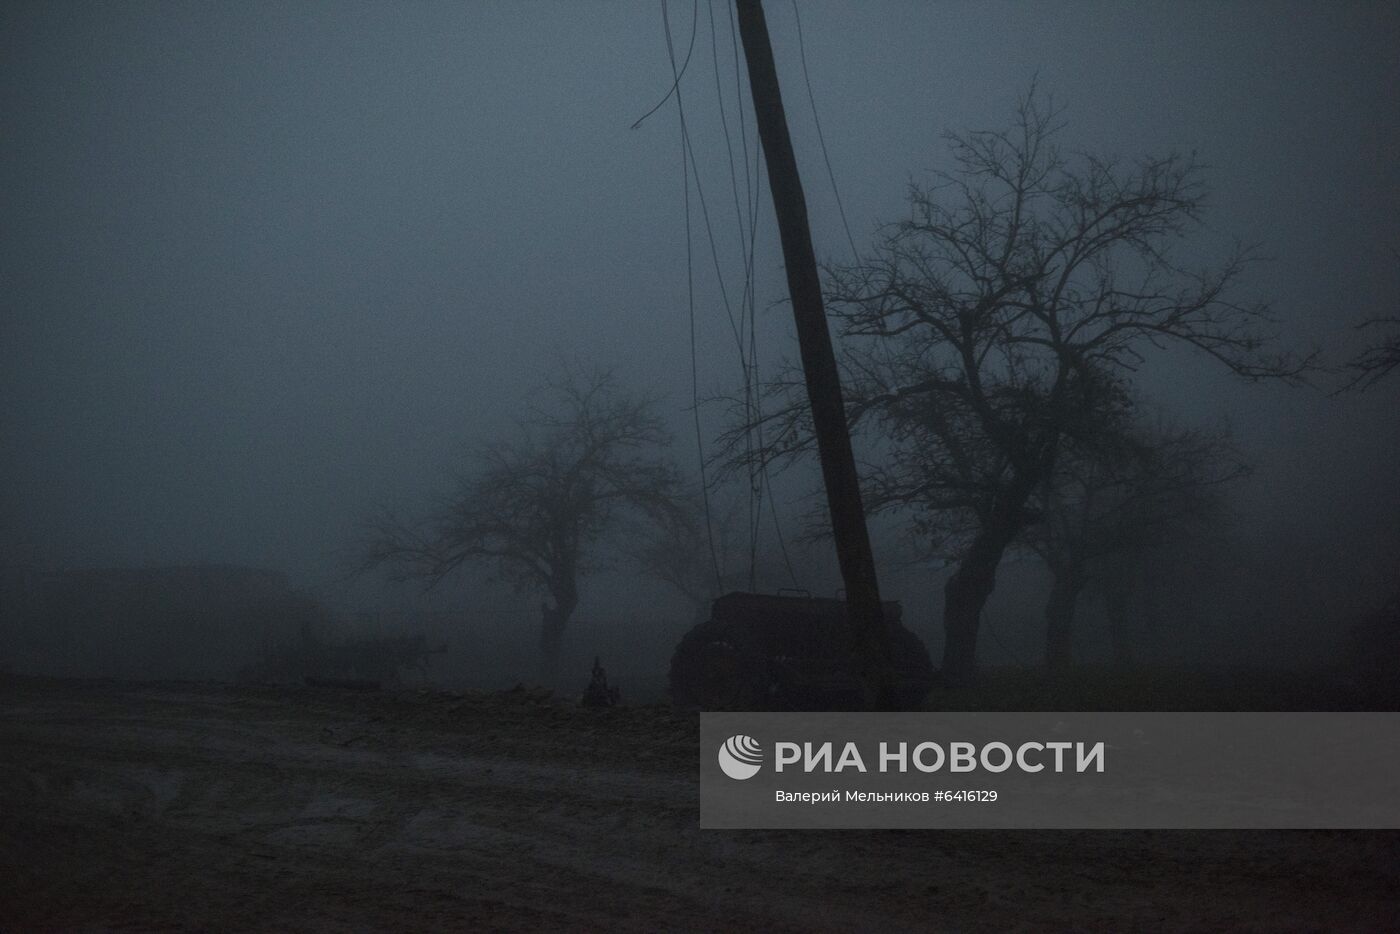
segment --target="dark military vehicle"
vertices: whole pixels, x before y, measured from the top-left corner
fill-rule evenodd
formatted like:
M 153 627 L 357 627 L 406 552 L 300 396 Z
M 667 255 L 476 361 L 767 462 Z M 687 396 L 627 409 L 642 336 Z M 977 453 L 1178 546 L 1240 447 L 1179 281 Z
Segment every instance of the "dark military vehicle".
M 670 682 L 673 703 L 680 708 L 708 710 L 786 710 L 851 708 L 860 697 L 860 684 L 853 663 L 845 600 L 814 598 L 804 593 L 775 595 L 733 592 L 714 600 L 710 619 L 694 627 L 682 639 L 671 661 Z M 934 670 L 923 641 L 902 625 L 900 603 L 884 602 L 884 613 L 889 629 L 900 704 L 916 709 L 933 684 Z

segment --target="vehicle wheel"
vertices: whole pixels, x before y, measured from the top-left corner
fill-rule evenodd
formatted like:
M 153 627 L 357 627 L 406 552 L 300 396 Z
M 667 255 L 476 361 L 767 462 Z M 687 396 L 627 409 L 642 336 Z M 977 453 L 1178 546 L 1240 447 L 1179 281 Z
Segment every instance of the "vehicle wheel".
M 706 710 L 764 710 L 768 700 L 770 678 L 761 655 L 750 640 L 732 630 L 722 630 L 705 623 L 695 628 L 682 640 L 672 659 L 670 677 L 673 702 L 678 708 Z

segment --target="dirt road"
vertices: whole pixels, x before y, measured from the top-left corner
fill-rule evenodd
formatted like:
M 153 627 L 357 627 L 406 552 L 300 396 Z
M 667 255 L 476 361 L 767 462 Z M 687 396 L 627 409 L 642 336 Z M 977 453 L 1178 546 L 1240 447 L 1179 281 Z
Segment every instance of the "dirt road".
M 369 694 L 185 684 L 139 685 L 7 679 L 0 683 L 0 930 L 624 930 L 931 930 L 935 931 L 1112 930 L 1383 931 L 1400 919 L 1400 835 L 1390 833 L 818 832 L 702 832 L 697 828 L 696 724 L 658 708 L 579 709 L 529 694 Z

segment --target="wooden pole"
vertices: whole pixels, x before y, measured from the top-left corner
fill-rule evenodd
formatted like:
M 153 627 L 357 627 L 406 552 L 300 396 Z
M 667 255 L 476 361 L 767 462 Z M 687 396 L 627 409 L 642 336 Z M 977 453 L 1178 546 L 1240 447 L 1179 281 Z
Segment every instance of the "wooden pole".
M 748 70 L 756 121 L 763 149 L 780 236 L 810 406 L 839 564 L 845 584 L 856 659 L 868 709 L 890 709 L 896 705 L 887 633 L 851 443 L 838 370 L 825 313 L 819 275 L 811 240 L 806 204 L 785 115 L 765 17 L 760 0 L 737 0 L 738 22 Z

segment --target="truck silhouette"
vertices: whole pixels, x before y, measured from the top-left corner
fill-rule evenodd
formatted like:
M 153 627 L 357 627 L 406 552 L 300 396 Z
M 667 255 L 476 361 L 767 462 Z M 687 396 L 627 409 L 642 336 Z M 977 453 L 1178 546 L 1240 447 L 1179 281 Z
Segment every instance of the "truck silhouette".
M 715 710 L 787 710 L 851 708 L 860 695 L 860 682 L 853 665 L 852 638 L 844 599 L 816 598 L 804 593 L 767 594 L 732 592 L 713 601 L 710 618 L 691 629 L 681 640 L 670 662 L 670 684 L 673 704 L 684 709 Z M 915 710 L 934 684 L 934 669 L 924 643 L 901 623 L 902 609 L 898 601 L 883 602 L 900 704 Z

